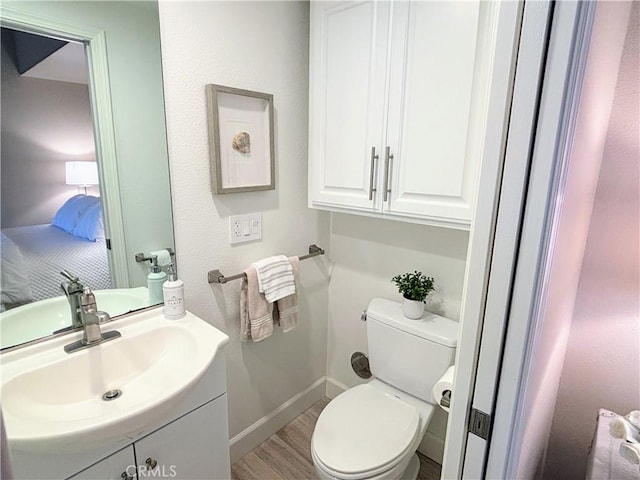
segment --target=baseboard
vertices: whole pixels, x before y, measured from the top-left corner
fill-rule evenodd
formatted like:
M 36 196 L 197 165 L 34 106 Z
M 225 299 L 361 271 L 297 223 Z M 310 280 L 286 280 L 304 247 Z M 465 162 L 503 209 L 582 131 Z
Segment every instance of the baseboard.
M 306 389 L 282 404 L 274 410 L 257 421 L 235 436 L 230 441 L 230 454 L 232 463 L 239 459 L 251 451 L 276 432 L 324 397 L 327 389 L 326 385 L 327 381 L 327 377 L 322 377 Z
M 418 448 L 418 451 L 429 458 L 442 465 L 443 458 L 444 446 L 444 440 L 429 431 L 427 431 L 421 443 Z
M 330 377 L 326 377 L 326 396 L 331 399 L 335 398 L 336 396 L 350 388 L 335 379 Z

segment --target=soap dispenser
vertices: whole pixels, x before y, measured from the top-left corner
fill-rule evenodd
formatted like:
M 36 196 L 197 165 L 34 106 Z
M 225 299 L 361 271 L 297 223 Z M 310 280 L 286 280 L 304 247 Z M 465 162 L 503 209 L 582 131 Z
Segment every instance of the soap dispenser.
M 158 257 L 154 255 L 151 258 L 151 271 L 147 277 L 147 281 L 149 296 L 149 305 L 155 305 L 163 302 L 163 286 L 168 275 L 158 266 Z
M 163 287 L 164 305 L 164 312 L 165 318 L 172 320 L 180 319 L 186 315 L 184 300 L 184 282 L 176 278 L 175 267 L 172 262 L 169 266 L 169 279 L 165 282 Z

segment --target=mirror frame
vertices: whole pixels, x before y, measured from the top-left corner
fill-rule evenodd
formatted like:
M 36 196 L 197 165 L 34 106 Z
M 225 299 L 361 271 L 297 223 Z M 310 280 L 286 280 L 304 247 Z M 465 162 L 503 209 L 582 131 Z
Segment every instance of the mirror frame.
M 32 33 L 84 43 L 85 47 L 89 77 L 89 89 L 96 147 L 96 154 L 101 181 L 100 192 L 104 199 L 103 206 L 105 229 L 112 246 L 108 253 L 110 272 L 113 288 L 129 288 L 129 278 L 127 266 L 124 231 L 118 179 L 116 156 L 116 147 L 107 56 L 106 35 L 105 31 L 88 25 L 71 24 L 50 16 L 36 15 L 4 2 L 0 6 L 0 26 Z

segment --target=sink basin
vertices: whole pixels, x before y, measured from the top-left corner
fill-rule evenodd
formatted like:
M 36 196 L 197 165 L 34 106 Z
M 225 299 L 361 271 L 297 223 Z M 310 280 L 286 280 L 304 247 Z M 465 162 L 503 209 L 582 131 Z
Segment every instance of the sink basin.
M 60 296 L 31 303 L 0 313 L 0 348 L 10 347 L 52 334 L 53 332 L 71 326 L 71 317 L 69 304 L 65 296 Z M 99 290 L 94 292 L 99 309 L 107 312 L 112 316 L 120 315 L 130 311 L 149 306 L 148 291 L 146 287 Z
M 122 337 L 70 354 L 65 353 L 63 346 L 81 337 L 81 333 L 69 334 L 3 354 L 0 358 L 2 380 L 1 401 L 8 439 L 13 448 L 30 451 L 76 451 L 123 439 L 170 412 L 178 401 L 196 385 L 216 355 L 228 343 L 228 337 L 217 329 L 190 313 L 181 320 L 166 320 L 159 307 L 101 325 L 103 332 L 118 329 Z M 116 397 L 110 400 L 102 399 L 105 393 Z

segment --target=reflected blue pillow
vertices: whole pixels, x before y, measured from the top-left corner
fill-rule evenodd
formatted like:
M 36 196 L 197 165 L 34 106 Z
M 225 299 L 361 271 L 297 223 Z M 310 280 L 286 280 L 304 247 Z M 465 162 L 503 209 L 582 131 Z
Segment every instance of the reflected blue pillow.
M 104 238 L 104 230 L 102 216 L 102 206 L 100 202 L 92 205 L 81 214 L 72 232 L 72 235 L 92 241 Z
M 77 220 L 77 209 L 73 207 L 85 195 L 79 194 L 68 199 L 60 208 L 56 213 L 51 224 L 70 233 L 73 229 Z
M 69 233 L 72 233 L 80 217 L 85 213 L 87 209 L 96 204 L 100 204 L 100 198 L 88 195 L 78 194 L 67 200 L 57 212 L 52 222 L 53 225 Z

